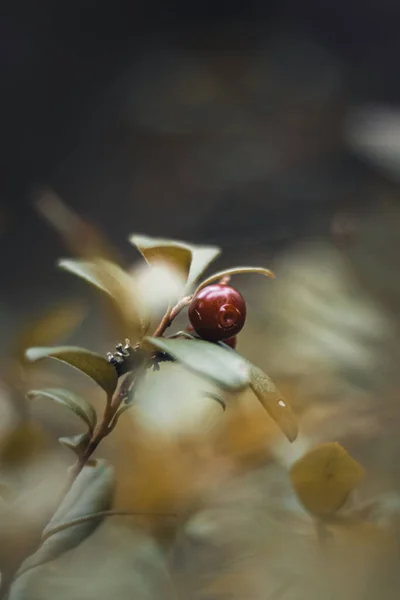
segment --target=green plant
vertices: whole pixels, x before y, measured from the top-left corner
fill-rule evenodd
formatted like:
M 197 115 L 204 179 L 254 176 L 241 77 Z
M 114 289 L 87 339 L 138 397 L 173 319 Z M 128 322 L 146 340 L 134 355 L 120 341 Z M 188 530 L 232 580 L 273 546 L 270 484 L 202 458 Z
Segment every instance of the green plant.
M 150 335 L 151 315 L 141 297 L 134 278 L 108 255 L 107 245 L 100 245 L 96 236 L 91 238 L 92 244 L 87 245 L 86 225 L 78 219 L 72 220 L 74 225 L 68 231 L 67 240 L 71 248 L 81 256 L 77 259 L 63 259 L 58 263 L 61 268 L 84 279 L 110 298 L 126 332 L 126 340 L 106 356 L 79 347 L 61 346 L 30 347 L 26 352 L 26 358 L 33 363 L 49 358 L 65 363 L 90 377 L 104 394 L 103 410 L 99 416 L 89 401 L 69 389 L 48 388 L 28 391 L 28 399 L 47 398 L 73 412 L 85 424 L 86 432 L 70 437 L 62 437 L 58 440 L 75 454 L 75 461 L 70 470 L 64 492 L 52 517 L 44 528 L 40 539 L 30 555 L 2 578 L 2 598 L 10 592 L 11 600 L 23 597 L 37 571 L 45 564 L 81 544 L 106 517 L 126 513 L 111 510 L 115 485 L 114 467 L 106 461 L 92 458 L 103 440 L 114 431 L 122 413 L 134 407 L 140 382 L 151 371 L 159 369 L 162 362 L 179 362 L 186 370 L 214 383 L 218 393 L 211 396 L 225 409 L 227 395 L 237 394 L 249 387 L 290 442 L 296 439 L 298 431 L 297 420 L 289 404 L 266 374 L 233 349 L 236 335 L 245 324 L 246 306 L 242 296 L 227 284 L 231 277 L 244 273 L 257 273 L 273 278 L 272 271 L 258 267 L 239 267 L 217 272 L 198 283 L 199 278 L 220 252 L 218 248 L 195 246 L 181 242 L 135 235 L 130 238 L 143 257 L 149 269 L 161 264 L 184 277 L 181 296 L 170 298 L 164 314 Z M 361 468 L 336 444 L 305 457 L 293 467 L 291 476 L 294 488 L 305 507 L 319 519 L 340 509 L 351 489 L 360 478 Z M 325 478 L 330 458 L 338 456 L 351 469 L 345 482 Z M 227 304 L 235 308 L 239 321 L 220 328 L 219 309 Z M 170 331 L 178 315 L 187 307 L 194 330 Z M 193 315 L 198 309 L 206 319 L 205 329 Z M 170 518 L 171 514 L 157 514 L 158 518 Z M 210 302 L 208 294 L 212 291 L 217 293 Z

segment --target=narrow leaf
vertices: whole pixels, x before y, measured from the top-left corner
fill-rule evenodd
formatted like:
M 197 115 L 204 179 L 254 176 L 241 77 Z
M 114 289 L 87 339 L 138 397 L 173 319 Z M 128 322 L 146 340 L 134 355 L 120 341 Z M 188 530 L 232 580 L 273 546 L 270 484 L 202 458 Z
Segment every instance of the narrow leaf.
M 294 441 L 298 434 L 298 427 L 295 415 L 287 400 L 281 394 L 273 382 L 264 372 L 254 365 L 250 365 L 250 387 L 268 413 L 280 428 L 290 442 Z
M 119 408 L 116 412 L 114 417 L 110 425 L 111 428 L 113 429 L 117 423 L 121 415 L 128 410 L 135 407 L 135 403 L 131 403 L 127 404 L 122 404 Z
M 201 340 L 153 338 L 146 337 L 145 341 L 154 348 L 169 355 L 188 369 L 214 382 L 223 389 L 227 390 L 236 391 L 244 388 L 249 384 L 250 376 L 250 370 L 248 362 L 235 352 L 228 352 L 223 348 L 215 344 Z
M 77 456 L 81 456 L 83 452 L 86 448 L 90 440 L 90 435 L 87 431 L 86 433 L 80 434 L 73 436 L 64 437 L 60 437 L 58 441 L 63 445 L 74 452 Z
M 59 267 L 69 272 L 78 276 L 108 295 L 112 301 L 118 313 L 123 319 L 127 337 L 130 337 L 131 341 L 136 341 L 147 331 L 149 324 L 149 318 L 143 305 L 133 277 L 127 272 L 116 264 L 103 259 L 98 259 L 90 261 L 84 261 L 69 259 L 62 259 L 57 262 Z
M 308 511 L 320 517 L 325 517 L 335 514 L 345 503 L 350 493 L 363 477 L 364 469 L 348 453 L 339 443 L 325 443 L 319 445 L 307 453 L 293 465 L 290 474 L 292 485 L 299 499 Z
M 83 398 L 68 390 L 62 389 L 46 389 L 42 390 L 33 390 L 27 393 L 28 398 L 36 398 L 40 396 L 52 399 L 53 401 L 70 409 L 87 424 L 91 433 L 94 429 L 97 422 L 97 417 L 94 408 Z
M 192 246 L 192 261 L 188 278 L 188 285 L 190 286 L 194 284 L 202 274 L 215 259 L 219 256 L 221 252 L 220 248 L 211 246 Z
M 43 532 L 44 541 L 35 554 L 29 557 L 21 566 L 17 574 L 16 588 L 24 582 L 26 572 L 52 561 L 62 554 L 76 547 L 94 532 L 100 523 L 102 519 L 89 520 L 61 530 L 45 539 L 49 532 L 69 522 L 91 514 L 108 510 L 112 503 L 115 485 L 115 479 L 114 468 L 105 461 L 97 461 L 96 466 L 86 466 L 77 477 L 65 498 Z
M 132 235 L 129 239 L 132 244 L 135 245 L 138 250 L 150 265 L 161 261 L 165 262 L 177 269 L 182 271 L 188 275 L 192 258 L 192 254 L 190 246 L 178 241 L 151 237 L 142 235 Z
M 106 289 L 102 280 L 98 267 L 95 262 L 72 259 L 60 259 L 58 262 L 58 266 L 62 269 L 76 275 L 106 293 L 110 293 L 108 289 Z
M 140 235 L 131 235 L 130 242 L 135 245 L 148 263 L 153 264 L 161 261 L 167 263 L 176 269 L 182 272 L 186 278 L 188 286 L 192 285 L 205 270 L 212 261 L 215 260 L 220 253 L 220 248 L 212 246 L 201 246 L 191 245 L 181 241 L 156 238 Z
M 212 275 L 202 282 L 196 289 L 195 294 L 199 292 L 203 288 L 208 285 L 225 277 L 240 274 L 247 274 L 251 273 L 260 274 L 270 278 L 275 278 L 274 273 L 268 269 L 260 267 L 238 267 L 221 271 L 220 271 Z
M 90 377 L 110 396 L 113 394 L 117 386 L 118 380 L 117 374 L 115 369 L 105 358 L 100 355 L 78 347 L 61 346 L 59 347 L 43 347 L 31 348 L 27 350 L 26 355 L 27 359 L 32 362 L 46 358 L 52 358 L 68 364 L 84 373 Z

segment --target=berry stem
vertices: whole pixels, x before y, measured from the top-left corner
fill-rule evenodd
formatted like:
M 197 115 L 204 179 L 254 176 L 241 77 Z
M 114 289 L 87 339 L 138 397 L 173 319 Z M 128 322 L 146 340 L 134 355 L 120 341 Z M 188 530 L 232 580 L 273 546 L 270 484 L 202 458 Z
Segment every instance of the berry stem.
M 182 298 L 173 308 L 169 307 L 162 319 L 160 323 L 153 334 L 153 337 L 162 337 L 165 332 L 171 325 L 174 320 L 183 309 L 190 304 L 193 296 L 191 295 Z
M 226 275 L 222 277 L 219 282 L 220 285 L 228 285 L 231 279 L 231 277 L 230 275 Z
M 254 273 L 263 275 L 270 278 L 275 278 L 274 274 L 271 270 L 260 267 L 239 267 L 235 268 L 229 269 L 215 273 L 199 284 L 193 295 L 196 296 L 199 291 L 205 287 L 216 281 L 224 279 L 227 277 L 231 278 L 232 275 L 241 274 L 247 274 Z

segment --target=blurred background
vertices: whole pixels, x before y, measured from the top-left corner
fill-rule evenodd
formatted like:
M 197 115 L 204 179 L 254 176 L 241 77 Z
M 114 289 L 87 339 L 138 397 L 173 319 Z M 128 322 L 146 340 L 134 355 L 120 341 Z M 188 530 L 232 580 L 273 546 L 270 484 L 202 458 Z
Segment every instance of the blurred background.
M 109 236 L 126 251 L 126 235 L 132 231 L 222 244 L 227 262 L 234 253 L 243 261 L 259 251 L 274 255 L 300 238 L 329 235 L 334 214 L 345 211 L 360 213 L 381 204 L 381 195 L 396 197 L 397 111 L 400 88 L 395 67 L 398 51 L 397 21 L 400 9 L 395 2 L 333 2 L 257 1 L 225 3 L 105 2 L 37 2 L 5 3 L 1 20 L 2 135 L 3 159 L 1 186 L 3 307 L 21 316 L 27 304 L 20 290 L 29 288 L 29 309 L 42 302 L 55 286 L 54 259 L 63 250 L 53 232 L 37 218 L 31 207 L 36 188 L 48 184 L 69 204 L 106 229 Z
M 278 488 L 279 469 L 286 469 L 303 451 L 319 441 L 341 441 L 371 474 L 360 496 L 364 499 L 391 493 L 389 529 L 399 543 L 400 439 L 399 374 L 400 286 L 398 260 L 400 249 L 400 81 L 398 75 L 400 5 L 392 0 L 325 0 L 248 0 L 244 2 L 86 1 L 17 0 L 3 4 L 0 29 L 2 175 L 0 181 L 0 312 L 3 377 L 7 380 L 7 360 L 16 334 L 48 308 L 62 301 L 86 297 L 92 310 L 73 339 L 81 345 L 106 351 L 116 343 L 109 331 L 99 326 L 98 306 L 82 284 L 55 269 L 56 259 L 68 253 L 57 235 L 33 209 L 33 202 L 44 185 L 51 188 L 70 206 L 105 232 L 129 264 L 139 258 L 126 239 L 133 232 L 222 246 L 223 254 L 216 266 L 256 264 L 276 270 L 274 283 L 247 276 L 238 284 L 249 304 L 249 318 L 237 349 L 271 374 L 288 394 L 300 418 L 302 434 L 292 447 L 276 439 L 266 454 L 274 456 L 270 486 L 254 466 L 225 493 L 228 505 L 249 494 L 255 503 Z M 261 574 L 264 558 L 255 560 L 252 584 L 239 593 L 234 577 L 209 593 L 199 592 L 204 558 L 198 537 L 187 570 L 196 582 L 182 598 L 321 598 L 321 581 L 299 588 L 298 580 L 307 580 L 309 563 L 299 566 L 295 554 L 284 562 L 293 543 L 284 520 L 285 532 L 276 534 L 282 543 L 268 586 Z M 362 558 L 359 579 L 332 592 L 332 598 L 397 598 L 398 586 L 378 567 L 378 576 Z M 249 434 L 240 439 L 240 453 L 262 456 L 271 435 L 248 416 Z M 260 539 L 250 536 L 248 522 L 240 522 L 241 531 L 256 556 Z M 63 417 L 38 415 L 57 432 L 64 426 Z M 233 527 L 218 516 L 219 539 Z M 213 552 L 225 555 L 212 537 Z

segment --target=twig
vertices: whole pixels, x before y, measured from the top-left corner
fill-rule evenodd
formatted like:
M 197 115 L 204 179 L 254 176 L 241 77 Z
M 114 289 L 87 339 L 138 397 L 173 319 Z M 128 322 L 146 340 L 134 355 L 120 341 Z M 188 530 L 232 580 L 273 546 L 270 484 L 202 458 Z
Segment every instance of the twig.
M 118 516 L 124 516 L 139 517 L 144 516 L 177 518 L 177 515 L 173 513 L 138 513 L 130 511 L 118 511 L 110 510 L 108 511 L 102 511 L 86 515 L 61 524 L 48 531 L 46 535 L 42 535 L 41 544 L 54 535 L 71 527 L 76 526 L 89 521 L 107 517 Z M 36 566 L 37 565 L 31 565 L 26 568 L 19 570 L 16 576 L 16 579 Z M 9 585 L 14 581 L 11 577 Z
M 190 304 L 193 296 L 191 295 L 182 298 L 173 308 L 169 308 L 162 319 L 159 325 L 153 334 L 153 337 L 161 337 L 165 332 L 167 328 L 171 325 L 174 320 L 183 309 Z
M 85 450 L 70 471 L 70 476 L 61 498 L 63 499 L 72 486 L 76 478 L 85 466 L 100 443 L 112 430 L 111 424 L 121 404 L 127 396 L 134 381 L 135 371 L 131 371 L 125 378 L 113 396 L 107 398 L 106 406 L 104 411 L 102 420 L 99 424 Z
M 220 285 L 228 285 L 231 279 L 231 277 L 230 275 L 226 275 L 222 277 L 219 282 Z
M 71 469 L 67 484 L 60 498 L 60 505 L 68 493 L 77 477 L 88 462 L 101 442 L 112 430 L 115 425 L 116 421 L 113 423 L 120 407 L 129 394 L 132 387 L 135 381 L 137 369 L 132 369 L 127 375 L 113 395 L 108 395 L 102 419 L 93 433 L 91 438 L 86 448 Z M 59 531 L 90 520 L 108 516 L 126 515 L 135 516 L 140 516 L 140 513 L 133 513 L 121 511 L 105 511 L 98 513 L 84 516 L 59 526 L 49 531 L 41 540 L 36 551 L 44 541 Z M 176 317 L 190 302 L 193 296 L 186 296 L 179 301 L 174 307 L 168 309 L 154 333 L 154 337 L 161 337 Z M 0 600 L 6 598 L 7 596 L 15 574 L 11 572 L 3 575 L 0 585 Z M 159 513 L 152 516 L 161 516 L 176 517 L 176 515 Z M 151 513 L 142 513 L 143 516 Z
M 77 477 L 88 462 L 100 443 L 111 431 L 110 425 L 119 407 L 126 397 L 134 381 L 135 375 L 135 371 L 131 371 L 125 378 L 113 396 L 108 397 L 102 419 L 97 428 L 94 432 L 88 445 L 71 470 L 69 479 L 60 499 L 59 505 L 68 493 Z M 6 598 L 14 577 L 15 573 L 7 573 L 5 577 L 3 575 L 0 586 L 0 600 Z M 88 515 L 70 523 L 59 526 L 65 528 L 86 520 L 93 518 L 98 518 L 103 514 L 98 512 L 96 516 Z M 117 512 L 112 511 L 104 511 L 104 516 L 111 516 Z M 40 546 L 48 536 L 41 539 L 35 551 L 37 551 Z
M 177 518 L 177 514 L 173 513 L 157 513 L 137 512 L 118 510 L 120 511 L 112 510 L 107 510 L 82 516 L 57 526 L 48 531 L 41 539 L 42 543 L 52 536 L 59 532 L 74 526 L 96 519 L 115 516 L 129 516 L 136 517 L 147 516 L 158 517 Z
M 195 295 L 202 289 L 215 281 L 220 281 L 227 277 L 231 278 L 232 275 L 241 274 L 246 274 L 255 273 L 263 275 L 273 279 L 275 276 L 271 270 L 260 267 L 239 267 L 225 270 L 216 273 L 212 275 L 199 284 L 196 289 L 193 295 Z

